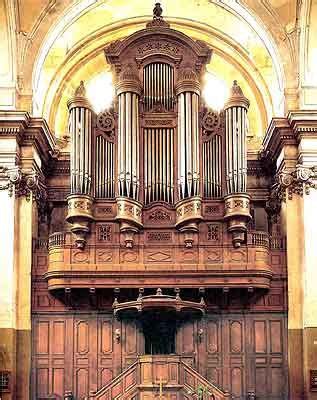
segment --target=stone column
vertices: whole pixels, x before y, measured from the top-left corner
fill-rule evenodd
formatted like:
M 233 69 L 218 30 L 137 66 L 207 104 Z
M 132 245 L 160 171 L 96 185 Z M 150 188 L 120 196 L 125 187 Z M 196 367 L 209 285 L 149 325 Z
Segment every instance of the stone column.
M 55 142 L 44 121 L 37 118 L 33 119 L 25 112 L 7 111 L 0 114 L 0 370 L 8 371 L 11 377 L 10 392 L 1 394 L 2 400 L 17 399 L 30 399 L 31 355 L 31 310 L 32 300 L 31 285 L 33 238 L 37 238 L 37 207 L 45 205 L 46 193 L 42 169 L 46 171 Z
M 32 257 L 32 238 L 36 237 L 37 221 L 37 207 L 33 198 L 37 190 L 37 174 L 31 171 L 25 172 L 16 167 L 1 170 L 1 188 L 0 192 L 1 210 L 0 239 L 0 258 L 2 262 L 0 285 L 0 338 L 0 369 L 9 371 L 11 375 L 11 393 L 1 395 L 5 399 L 28 399 L 30 392 L 31 348 L 31 279 Z
M 317 271 L 317 168 L 317 113 L 310 113 L 308 122 L 306 119 L 307 114 L 297 113 L 293 112 L 290 116 L 290 121 L 297 136 L 299 142 L 298 151 L 298 165 L 296 169 L 296 176 L 298 181 L 303 185 L 302 206 L 302 222 L 303 226 L 302 249 L 302 269 L 303 311 L 303 360 L 304 382 L 304 398 L 310 400 L 317 400 L 317 384 L 314 392 L 311 385 L 312 375 L 317 376 Z

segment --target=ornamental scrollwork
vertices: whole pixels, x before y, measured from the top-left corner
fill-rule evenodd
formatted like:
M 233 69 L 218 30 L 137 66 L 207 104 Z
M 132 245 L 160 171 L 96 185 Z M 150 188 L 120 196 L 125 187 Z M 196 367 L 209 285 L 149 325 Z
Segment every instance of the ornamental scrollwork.
M 33 194 L 33 199 L 39 203 L 45 202 L 47 198 L 47 194 L 45 186 L 42 181 L 38 173 L 34 171 L 26 173 L 21 171 L 20 167 L 14 167 L 10 168 L 4 167 L 0 167 L 0 181 L 4 182 L 4 184 L 0 184 L 0 190 L 7 190 L 10 198 L 14 193 L 16 197 L 25 197 L 28 202 L 31 198 L 31 194 Z
M 115 126 L 115 122 L 113 114 L 108 111 L 103 111 L 97 115 L 97 126 L 101 131 L 108 132 L 108 134 L 113 131 Z
M 298 164 L 293 171 L 282 171 L 275 176 L 275 181 L 272 187 L 270 197 L 266 204 L 266 209 L 268 214 L 275 215 L 279 213 L 281 206 L 281 201 L 285 202 L 287 199 L 292 201 L 294 193 L 301 196 L 310 194 L 310 189 L 317 189 L 317 166 L 308 167 Z

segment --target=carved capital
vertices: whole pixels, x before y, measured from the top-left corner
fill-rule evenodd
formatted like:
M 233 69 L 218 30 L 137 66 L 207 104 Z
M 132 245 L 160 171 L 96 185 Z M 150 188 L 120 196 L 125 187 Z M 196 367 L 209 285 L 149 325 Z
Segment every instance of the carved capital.
M 267 202 L 266 207 L 268 214 L 275 214 L 279 212 L 281 201 L 292 200 L 294 193 L 302 197 L 304 193 L 309 195 L 311 189 L 317 189 L 317 166 L 308 167 L 298 164 L 294 170 L 288 171 L 283 171 L 278 173 L 275 177 L 275 183 L 273 184 L 269 200 Z
M 39 203 L 39 204 L 46 201 L 47 195 L 46 188 L 41 177 L 37 172 L 33 171 L 27 172 L 23 172 L 20 167 L 16 166 L 11 168 L 4 167 L 0 167 L 0 182 L 2 182 L 0 185 L 0 190 L 8 190 L 9 197 L 15 194 L 16 197 L 20 197 L 24 196 L 28 202 L 29 201 L 32 193 L 33 199 Z

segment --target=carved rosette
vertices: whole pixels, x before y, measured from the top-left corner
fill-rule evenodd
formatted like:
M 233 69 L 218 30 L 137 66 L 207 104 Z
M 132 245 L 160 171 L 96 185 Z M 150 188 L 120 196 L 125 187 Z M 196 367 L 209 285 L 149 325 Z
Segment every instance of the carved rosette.
M 176 223 L 175 225 L 177 229 L 185 234 L 185 239 L 184 239 L 186 247 L 192 247 L 193 241 L 193 234 L 199 231 L 198 225 L 202 219 L 201 208 L 201 198 L 197 196 L 182 200 L 176 204 Z
M 228 223 L 228 231 L 232 233 L 232 240 L 234 248 L 240 247 L 245 240 L 245 234 L 247 230 L 247 224 L 251 218 L 250 211 L 250 196 L 245 193 L 237 193 L 235 194 L 231 194 L 225 197 L 225 214 L 224 218 Z
M 67 197 L 68 203 L 68 213 L 66 219 L 67 222 L 71 224 L 71 231 L 75 238 L 75 243 L 78 248 L 84 248 L 86 243 L 86 237 L 90 230 L 89 226 L 91 221 L 94 219 L 92 211 L 93 204 L 93 200 L 90 196 L 82 194 L 74 194 Z
M 117 214 L 116 218 L 120 223 L 120 231 L 124 236 L 124 240 L 126 248 L 132 248 L 134 243 L 134 235 L 143 227 L 142 220 L 142 204 L 135 200 L 129 198 L 123 197 L 119 197 L 116 199 L 117 203 Z

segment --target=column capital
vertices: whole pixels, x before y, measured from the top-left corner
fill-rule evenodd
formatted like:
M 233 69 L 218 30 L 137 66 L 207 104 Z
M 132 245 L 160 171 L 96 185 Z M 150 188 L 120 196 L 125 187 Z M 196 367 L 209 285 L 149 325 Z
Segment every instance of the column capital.
M 15 166 L 10 168 L 2 166 L 0 166 L 0 190 L 7 190 L 10 197 L 15 193 L 15 197 L 25 197 L 29 201 L 32 195 L 35 200 L 40 203 L 46 200 L 47 196 L 46 188 L 44 184 L 44 180 L 43 176 L 34 170 L 27 171 L 23 171 L 19 166 Z

